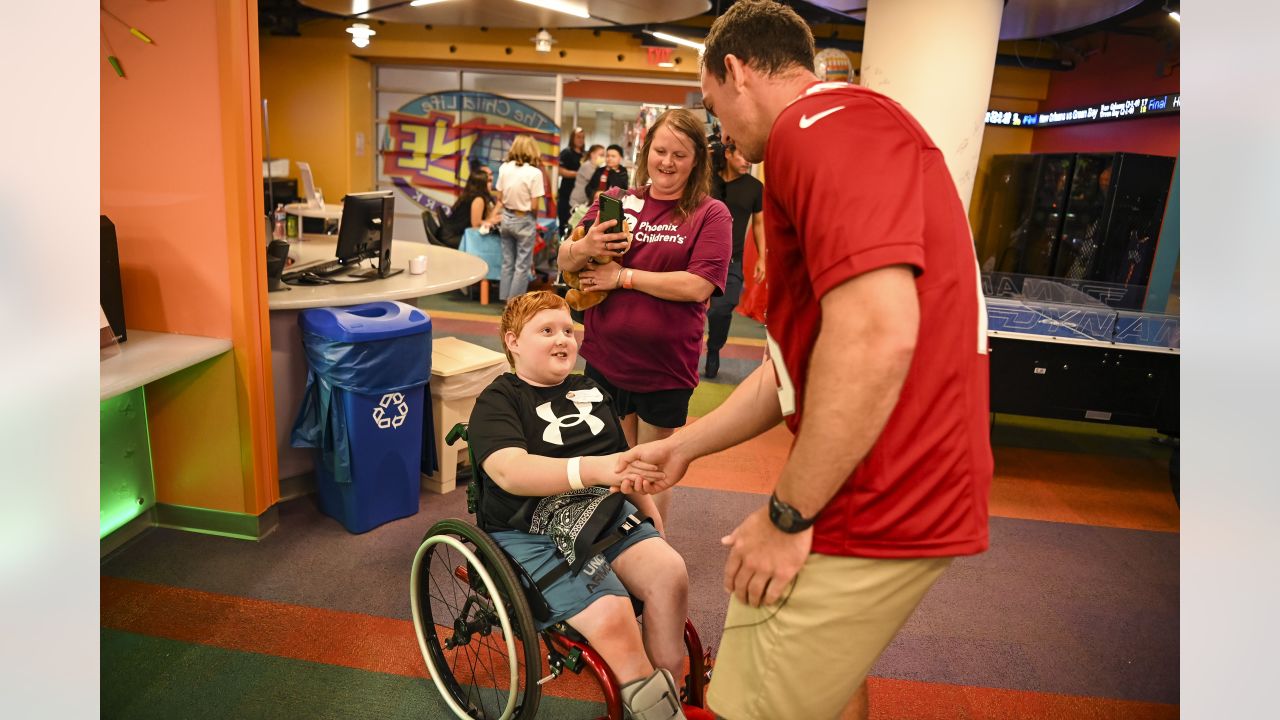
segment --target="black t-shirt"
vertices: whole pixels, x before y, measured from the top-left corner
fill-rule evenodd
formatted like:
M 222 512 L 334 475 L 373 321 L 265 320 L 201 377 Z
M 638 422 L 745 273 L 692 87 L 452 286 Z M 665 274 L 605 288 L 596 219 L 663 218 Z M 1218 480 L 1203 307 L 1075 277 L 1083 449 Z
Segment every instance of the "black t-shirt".
M 559 159 L 560 167 L 566 170 L 573 171 L 579 170 L 584 154 L 570 147 L 565 148 L 560 154 Z M 567 195 L 572 192 L 573 186 L 575 182 L 575 178 L 571 177 L 560 177 L 560 193 Z
M 762 211 L 763 184 L 751 175 L 744 174 L 730 182 L 725 182 L 717 175 L 713 177 L 712 196 L 723 201 L 729 208 L 733 220 L 732 241 L 732 260 L 738 262 L 742 261 L 746 230 L 753 214 Z
M 573 374 L 556 387 L 535 387 L 508 372 L 495 379 L 478 397 L 468 425 L 468 440 L 476 465 L 482 468 L 485 459 L 498 450 L 511 447 L 521 448 L 530 454 L 558 458 L 604 455 L 625 450 L 627 443 L 610 397 L 592 379 Z M 540 498 L 513 495 L 503 490 L 481 471 L 482 497 L 477 516 L 478 525 L 486 531 L 529 530 L 527 521 Z M 566 396 L 574 392 L 574 401 Z M 565 490 L 569 489 L 566 476 Z
M 480 197 L 486 201 L 483 214 L 486 218 L 491 207 L 491 199 L 488 195 L 464 194 L 454 205 L 449 215 L 441 220 L 440 227 L 440 235 L 443 240 L 448 240 L 453 247 L 457 247 L 460 238 L 471 223 L 471 207 L 475 198 Z

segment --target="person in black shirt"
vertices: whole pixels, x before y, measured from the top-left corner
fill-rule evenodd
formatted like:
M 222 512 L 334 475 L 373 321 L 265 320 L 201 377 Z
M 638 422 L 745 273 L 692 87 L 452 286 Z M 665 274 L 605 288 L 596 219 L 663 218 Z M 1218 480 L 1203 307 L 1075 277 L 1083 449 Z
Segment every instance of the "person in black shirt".
M 623 148 L 616 144 L 611 144 L 606 148 L 605 164 L 598 168 L 588 182 L 586 192 L 589 203 L 593 201 L 598 193 L 613 187 L 629 189 L 629 177 L 626 169 L 622 166 Z
M 727 204 L 733 220 L 732 241 L 732 253 L 724 294 L 712 297 L 707 314 L 708 326 L 707 354 L 703 373 L 708 379 L 717 377 L 719 366 L 719 351 L 726 344 L 734 308 L 739 303 L 743 287 L 743 254 L 746 230 L 751 227 L 757 253 L 754 271 L 755 283 L 763 283 L 765 275 L 765 246 L 764 223 L 762 208 L 763 186 L 761 182 L 749 174 L 751 165 L 732 143 L 726 143 L 723 150 L 724 160 L 717 175 L 713 177 L 711 195 Z
M 628 447 L 610 397 L 592 379 L 572 373 L 577 359 L 577 342 L 566 301 L 551 291 L 536 291 L 513 297 L 504 310 L 499 329 L 513 372 L 497 377 L 478 397 L 469 422 L 468 439 L 482 484 L 477 523 L 537 582 L 552 569 L 568 561 L 571 568 L 542 591 L 552 615 L 539 623 L 540 629 L 565 620 L 600 653 L 619 680 L 630 717 L 650 717 L 641 711 L 665 692 L 678 699 L 672 675 L 682 672 L 688 579 L 683 559 L 659 534 L 661 529 L 644 523 L 595 557 L 582 558 L 576 530 L 596 526 L 609 500 L 622 505 L 622 514 L 603 528 L 612 533 L 628 513 L 644 512 L 660 524 L 652 498 L 641 494 L 623 496 L 609 491 L 626 479 L 663 477 L 654 466 L 639 462 L 618 467 L 617 456 Z M 644 601 L 644 635 L 635 620 L 629 592 Z
M 493 173 L 487 166 L 478 165 L 473 168 L 461 195 L 452 207 L 450 214 L 440 222 L 439 240 L 446 245 L 455 249 L 459 247 L 462 235 L 469 228 L 482 228 L 498 224 L 501 217 L 501 209 L 494 201 L 489 187 Z
M 559 159 L 558 174 L 560 178 L 559 188 L 557 196 L 557 210 L 559 226 L 563 230 L 568 224 L 568 220 L 572 207 L 570 201 L 570 197 L 573 191 L 575 180 L 585 154 L 585 134 L 583 128 L 574 126 L 569 142 L 560 154 Z

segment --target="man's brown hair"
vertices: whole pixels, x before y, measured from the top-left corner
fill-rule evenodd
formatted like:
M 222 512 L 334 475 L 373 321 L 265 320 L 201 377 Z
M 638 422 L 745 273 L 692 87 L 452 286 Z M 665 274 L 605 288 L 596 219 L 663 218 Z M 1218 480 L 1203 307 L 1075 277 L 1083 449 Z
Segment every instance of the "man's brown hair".
M 504 310 L 500 320 L 499 336 L 509 363 L 514 368 L 514 359 L 506 344 L 505 337 L 507 332 L 511 332 L 518 337 L 529 320 L 539 312 L 549 309 L 561 309 L 568 310 L 568 304 L 564 298 L 551 291 L 542 290 L 528 292 L 510 299 Z
M 766 75 L 773 75 L 796 66 L 811 70 L 814 66 L 815 45 L 812 33 L 808 25 L 793 9 L 772 0 L 739 0 L 714 22 L 706 39 L 702 65 L 719 82 L 724 82 L 726 76 L 725 57 L 731 54 L 753 69 Z
M 675 209 L 682 219 L 687 219 L 710 192 L 711 169 L 709 144 L 704 134 L 704 123 L 700 117 L 688 109 L 672 109 L 663 113 L 648 130 L 636 166 L 634 187 L 644 187 L 649 180 L 648 157 L 654 138 L 661 127 L 668 125 L 672 131 L 686 136 L 692 144 L 694 164 Z

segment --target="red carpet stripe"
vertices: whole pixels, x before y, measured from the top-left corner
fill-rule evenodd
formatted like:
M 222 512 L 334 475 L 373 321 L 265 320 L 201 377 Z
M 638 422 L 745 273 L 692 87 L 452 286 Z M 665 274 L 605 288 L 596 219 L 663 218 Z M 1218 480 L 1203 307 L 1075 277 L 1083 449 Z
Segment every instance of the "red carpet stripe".
M 1005 720 L 1033 718 L 1037 720 L 1166 720 L 1179 717 L 1179 706 L 1174 705 L 968 686 L 949 685 L 872 677 L 869 681 L 869 689 L 872 720 Z
M 396 675 L 426 678 L 425 666 L 418 649 L 411 621 L 287 604 L 160 585 L 106 576 L 101 578 L 101 625 L 107 628 L 190 643 Z M 1163 720 L 1179 717 L 1179 707 L 1171 705 L 1000 689 L 961 686 L 871 677 L 872 720 L 992 720 L 1010 718 L 1084 718 L 1092 720 Z M 549 695 L 588 701 L 601 701 L 593 678 L 567 673 L 543 688 Z

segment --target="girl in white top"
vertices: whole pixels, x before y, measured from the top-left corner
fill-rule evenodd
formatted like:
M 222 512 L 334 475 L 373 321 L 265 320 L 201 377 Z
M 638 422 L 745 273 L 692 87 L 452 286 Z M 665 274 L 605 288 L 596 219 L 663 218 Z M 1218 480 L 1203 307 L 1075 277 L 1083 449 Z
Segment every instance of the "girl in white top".
M 515 137 L 505 163 L 500 166 L 495 190 L 503 209 L 503 218 L 500 228 L 503 261 L 500 276 L 499 297 L 503 302 L 526 291 L 530 279 L 537 228 L 534 207 L 535 199 L 544 196 L 544 176 L 541 168 L 540 153 L 534 140 L 530 135 L 522 134 Z

